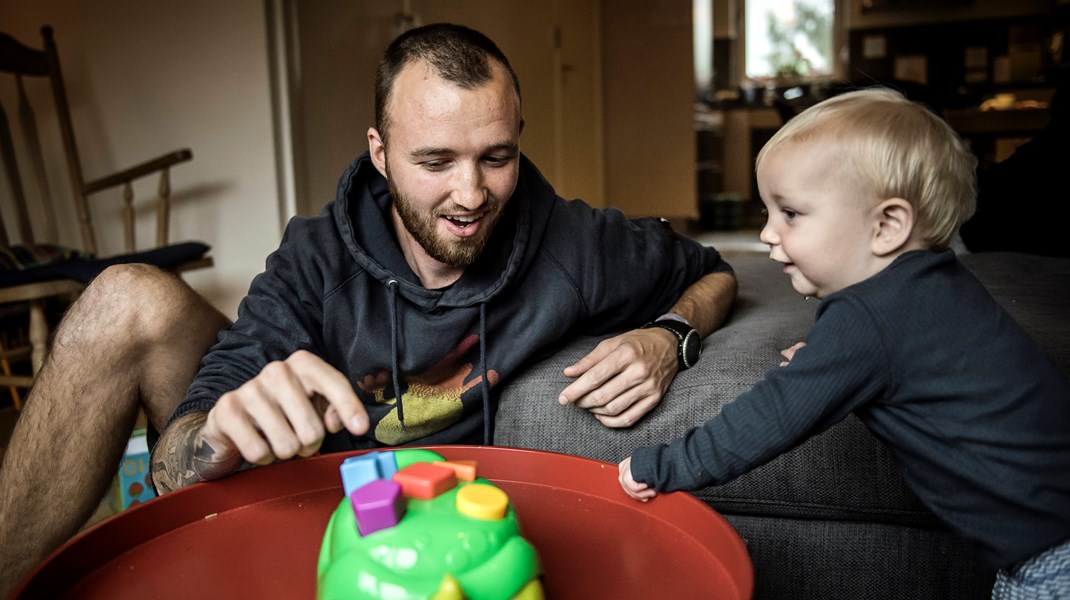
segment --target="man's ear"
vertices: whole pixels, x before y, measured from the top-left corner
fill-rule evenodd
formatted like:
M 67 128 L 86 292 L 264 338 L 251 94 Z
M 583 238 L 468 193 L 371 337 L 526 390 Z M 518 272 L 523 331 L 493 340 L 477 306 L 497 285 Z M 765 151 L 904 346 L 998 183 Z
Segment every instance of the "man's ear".
M 383 177 L 387 177 L 386 164 L 386 154 L 385 145 L 379 132 L 372 126 L 367 132 L 369 151 L 371 159 L 374 165 Z
M 911 241 L 914 226 L 913 217 L 913 207 L 907 200 L 900 198 L 893 198 L 882 201 L 875 209 L 876 229 L 872 244 L 873 253 L 878 256 L 886 256 L 900 250 Z

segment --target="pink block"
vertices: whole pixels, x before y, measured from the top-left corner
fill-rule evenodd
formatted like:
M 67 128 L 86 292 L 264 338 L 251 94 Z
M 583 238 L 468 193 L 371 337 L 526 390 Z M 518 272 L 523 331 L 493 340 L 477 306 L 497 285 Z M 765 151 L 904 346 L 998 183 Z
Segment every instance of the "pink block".
M 360 534 L 365 536 L 380 530 L 396 526 L 404 515 L 406 506 L 402 491 L 402 487 L 397 483 L 383 479 L 376 479 L 354 490 L 350 498 Z

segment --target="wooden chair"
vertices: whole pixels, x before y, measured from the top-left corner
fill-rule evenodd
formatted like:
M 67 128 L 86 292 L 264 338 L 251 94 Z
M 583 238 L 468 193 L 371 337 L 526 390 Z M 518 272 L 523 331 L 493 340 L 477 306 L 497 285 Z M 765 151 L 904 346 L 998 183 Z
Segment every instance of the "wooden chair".
M 28 387 L 44 361 L 50 334 L 45 308 L 48 301 L 70 302 L 101 270 L 113 264 L 137 262 L 148 263 L 177 272 L 212 266 L 208 246 L 200 242 L 169 243 L 170 168 L 193 158 L 190 149 L 180 149 L 113 174 L 86 181 L 83 174 L 52 27 L 42 27 L 43 50 L 29 48 L 5 33 L 0 33 L 0 71 L 13 75 L 16 89 L 17 119 L 22 136 L 23 160 L 19 161 L 7 113 L 0 102 L 0 154 L 12 201 L 19 244 L 12 244 L 0 213 L 0 260 L 6 257 L 7 269 L 0 270 L 0 313 L 29 316 L 24 335 L 13 336 L 27 343 L 8 348 L 0 335 L 0 386 Z M 41 113 L 55 116 L 58 122 L 82 245 L 78 251 L 56 247 L 56 214 L 50 197 L 35 114 L 26 92 L 27 80 L 42 80 L 50 86 L 55 110 Z M 98 246 L 88 199 L 102 191 L 121 188 L 125 253 L 105 258 L 97 257 Z M 139 253 L 135 246 L 134 180 L 159 173 L 159 182 L 156 203 L 156 247 Z M 35 199 L 41 235 L 35 235 L 20 165 L 27 170 L 38 192 Z M 13 374 L 10 362 L 29 356 L 30 375 Z M 13 400 L 18 409 L 20 402 L 16 392 Z

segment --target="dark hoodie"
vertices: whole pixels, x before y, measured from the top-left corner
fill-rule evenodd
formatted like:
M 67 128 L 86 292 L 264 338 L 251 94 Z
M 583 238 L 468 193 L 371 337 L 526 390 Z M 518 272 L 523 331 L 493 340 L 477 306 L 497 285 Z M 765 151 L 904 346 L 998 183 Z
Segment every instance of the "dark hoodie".
M 268 257 L 266 271 L 255 278 L 233 326 L 221 333 L 172 420 L 190 411 L 209 410 L 221 395 L 255 377 L 265 365 L 303 348 L 323 358 L 350 379 L 370 416 L 369 434 L 358 438 L 343 431 L 324 440 L 323 452 L 402 444 L 489 443 L 492 408 L 490 389 L 496 389 L 532 357 L 576 333 L 600 334 L 637 326 L 669 310 L 686 287 L 707 273 L 731 270 L 717 252 L 678 235 L 657 219 L 628 220 L 618 210 L 596 210 L 580 201 L 565 201 L 557 196 L 532 163 L 522 156 L 517 187 L 483 253 L 452 286 L 426 290 L 404 259 L 394 232 L 387 183 L 364 153 L 342 175 L 337 196 L 317 217 L 291 219 L 278 250 Z

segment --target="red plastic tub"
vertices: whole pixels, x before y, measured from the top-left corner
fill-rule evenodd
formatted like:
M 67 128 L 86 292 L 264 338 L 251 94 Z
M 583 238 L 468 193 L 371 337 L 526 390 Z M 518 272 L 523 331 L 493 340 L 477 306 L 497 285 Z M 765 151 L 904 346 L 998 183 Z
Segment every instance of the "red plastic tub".
M 326 523 L 343 496 L 338 466 L 351 453 L 319 456 L 246 471 L 216 482 L 196 485 L 138 505 L 81 533 L 37 566 L 16 591 L 17 598 L 287 598 L 314 598 L 316 563 Z M 467 446 L 429 447 L 448 459 L 475 459 L 480 473 L 506 491 L 518 514 L 524 535 L 540 553 L 545 572 L 544 588 L 549 599 L 634 598 L 666 598 L 749 599 L 753 588 L 752 566 L 743 543 L 729 523 L 700 500 L 683 493 L 664 494 L 646 505 L 629 499 L 618 486 L 616 465 L 562 454 L 507 448 Z

